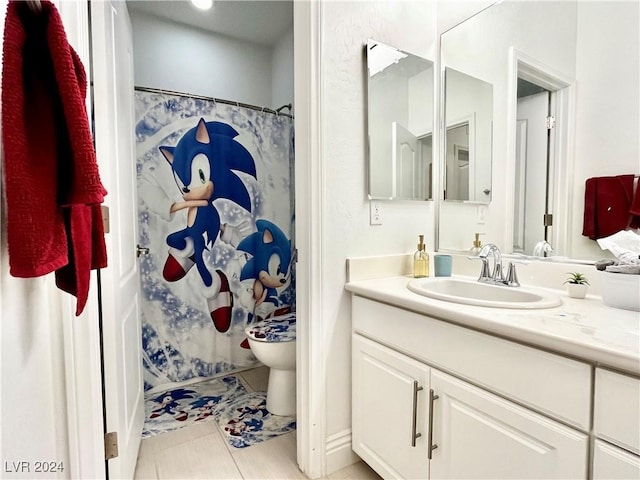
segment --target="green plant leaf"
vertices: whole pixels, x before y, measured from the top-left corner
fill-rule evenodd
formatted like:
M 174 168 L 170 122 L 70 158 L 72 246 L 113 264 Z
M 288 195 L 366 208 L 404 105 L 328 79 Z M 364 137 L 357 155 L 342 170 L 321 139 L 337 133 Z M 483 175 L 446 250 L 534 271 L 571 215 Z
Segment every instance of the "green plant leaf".
M 579 272 L 565 272 L 570 276 L 565 280 L 564 284 L 568 283 L 573 284 L 583 284 L 590 285 L 586 276 L 583 274 Z

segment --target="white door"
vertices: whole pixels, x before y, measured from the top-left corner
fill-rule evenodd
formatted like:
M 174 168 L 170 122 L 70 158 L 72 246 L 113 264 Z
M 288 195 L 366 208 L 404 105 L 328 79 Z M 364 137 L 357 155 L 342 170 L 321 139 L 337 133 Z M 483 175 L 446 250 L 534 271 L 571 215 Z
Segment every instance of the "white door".
M 396 190 L 393 197 L 402 198 L 422 198 L 423 194 L 421 186 L 424 182 L 420 159 L 418 152 L 418 139 L 408 130 L 396 122 L 392 122 L 393 165 L 395 166 L 395 180 L 394 185 Z
M 93 67 L 96 150 L 104 185 L 108 192 L 105 203 L 110 209 L 110 232 L 106 234 L 109 265 L 101 274 L 103 333 L 104 379 L 107 432 L 118 432 L 118 457 L 108 460 L 109 478 L 133 478 L 144 419 L 144 415 L 138 263 L 136 254 L 137 226 L 136 170 L 135 165 L 132 40 L 130 22 L 124 1 L 91 2 L 91 24 L 93 47 Z
M 436 370 L 431 371 L 431 386 L 438 398 L 433 405 L 433 444 L 437 445 L 430 464 L 431 479 L 554 479 L 587 479 L 588 436 L 517 405 Z
M 517 106 L 517 120 L 526 123 L 526 131 L 522 132 L 523 137 L 520 141 L 526 143 L 522 148 L 517 148 L 517 168 L 524 174 L 524 192 L 520 192 L 523 205 L 522 228 L 524 239 L 523 249 L 525 253 L 531 255 L 534 247 L 538 242 L 545 239 L 544 215 L 546 211 L 546 192 L 548 164 L 548 138 L 547 119 L 549 108 L 549 92 L 546 91 L 519 99 Z
M 352 398 L 353 450 L 382 476 L 388 478 L 427 479 L 428 475 L 427 442 L 429 379 L 429 367 L 408 357 L 358 335 L 353 335 L 353 388 Z
M 527 120 L 517 120 L 516 135 L 516 150 L 515 173 L 514 206 L 514 218 L 513 247 L 515 253 L 525 253 L 525 203 L 526 181 L 526 170 L 525 172 L 527 153 Z
M 473 143 L 475 140 L 472 136 L 473 127 L 472 118 L 470 118 L 447 128 L 446 139 L 446 173 L 445 177 L 446 189 L 446 198 L 453 200 L 473 200 L 475 197 L 475 183 L 473 180 L 475 173 Z

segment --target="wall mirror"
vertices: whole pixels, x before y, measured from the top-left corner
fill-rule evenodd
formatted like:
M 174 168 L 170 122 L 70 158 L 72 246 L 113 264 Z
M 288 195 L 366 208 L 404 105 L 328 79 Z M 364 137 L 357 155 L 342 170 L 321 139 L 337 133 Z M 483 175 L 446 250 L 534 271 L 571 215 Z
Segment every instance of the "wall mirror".
M 441 67 L 446 89 L 441 90 L 441 100 L 444 104 L 440 138 L 447 146 L 440 159 L 443 170 L 441 197 L 447 200 L 439 203 L 438 250 L 469 251 L 475 232 L 483 234 L 482 243 L 496 243 L 504 253 L 519 253 L 531 256 L 541 241 L 550 242 L 555 259 L 594 260 L 606 256 L 594 241 L 582 236 L 584 204 L 584 182 L 588 177 L 638 173 L 639 135 L 639 7 L 637 2 L 567 1 L 527 2 L 507 0 L 489 6 L 441 35 Z M 461 74 L 492 85 L 493 106 L 490 203 L 473 205 L 471 166 L 478 163 L 478 114 L 453 113 L 452 79 Z M 468 160 L 469 166 L 469 201 L 451 201 L 454 195 L 466 194 L 466 175 L 459 175 L 459 183 L 454 185 L 451 172 L 461 172 Z M 469 150 L 465 151 L 457 125 L 469 125 Z M 472 87 L 461 87 L 454 95 L 472 97 Z
M 491 199 L 491 165 L 493 106 L 493 86 L 489 83 L 451 68 L 446 67 L 445 72 L 445 143 L 443 149 L 446 153 L 445 158 L 443 200 L 448 201 L 465 201 L 479 203 L 489 203 Z
M 368 163 L 369 199 L 427 200 L 432 198 L 433 118 L 433 62 L 373 40 L 369 40 L 366 47 L 368 110 L 368 144 L 369 148 Z

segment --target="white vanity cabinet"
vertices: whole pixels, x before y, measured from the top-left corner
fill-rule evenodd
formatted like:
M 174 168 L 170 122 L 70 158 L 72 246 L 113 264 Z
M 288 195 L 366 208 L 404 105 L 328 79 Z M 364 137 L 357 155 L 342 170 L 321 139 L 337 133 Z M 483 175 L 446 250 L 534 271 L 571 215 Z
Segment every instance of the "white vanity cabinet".
M 380 474 L 386 478 L 408 478 L 415 479 L 428 477 L 427 448 L 428 434 L 427 427 L 430 368 L 423 364 L 361 336 L 355 336 L 353 340 L 353 392 L 352 441 L 355 451 Z
M 555 478 L 562 479 L 587 478 L 589 461 L 589 435 L 591 392 L 591 369 L 589 365 L 361 297 L 353 296 L 353 390 L 352 394 L 353 450 L 384 478 L 443 479 Z M 414 441 L 413 431 L 420 434 Z
M 467 383 L 434 369 L 431 376 L 431 387 L 438 398 L 433 404 L 433 442 L 438 448 L 434 450 L 430 464 L 430 479 L 513 479 L 524 478 L 547 479 L 585 479 L 587 474 L 588 436 Z
M 594 410 L 594 434 L 596 438 L 594 444 L 594 457 L 593 480 L 616 479 L 640 479 L 640 379 L 610 371 L 602 368 L 596 368 L 595 379 Z

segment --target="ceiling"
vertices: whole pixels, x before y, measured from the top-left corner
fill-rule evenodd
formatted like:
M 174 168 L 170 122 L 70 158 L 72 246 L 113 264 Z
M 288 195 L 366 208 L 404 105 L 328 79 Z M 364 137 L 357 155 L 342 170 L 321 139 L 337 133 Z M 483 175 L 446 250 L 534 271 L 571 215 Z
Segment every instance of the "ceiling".
M 188 0 L 173 1 L 127 0 L 128 9 L 147 13 L 167 19 L 238 39 L 269 46 L 275 45 L 292 26 L 293 20 L 293 0 L 281 0 L 277 1 L 263 0 L 214 0 L 213 8 L 208 11 L 201 11 L 192 6 Z

